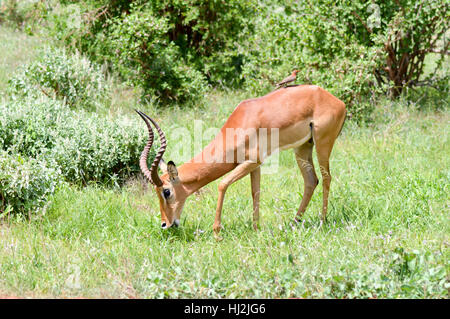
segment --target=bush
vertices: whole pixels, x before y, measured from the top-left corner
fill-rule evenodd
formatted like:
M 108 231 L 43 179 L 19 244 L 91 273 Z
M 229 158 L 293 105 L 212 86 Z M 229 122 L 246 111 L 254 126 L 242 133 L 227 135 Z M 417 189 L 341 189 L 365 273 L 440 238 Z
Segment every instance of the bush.
M 92 63 L 86 58 L 77 53 L 73 54 L 68 54 L 64 49 L 59 49 L 51 48 L 44 51 L 40 58 L 26 66 L 9 81 L 9 90 L 14 96 L 18 97 L 31 96 L 35 97 L 41 94 L 58 99 L 63 101 L 72 108 L 84 108 L 90 110 L 95 110 L 105 103 L 109 93 L 110 88 L 100 67 Z
M 139 158 L 148 136 L 141 123 L 136 120 L 130 120 L 126 118 L 120 118 L 113 121 L 94 115 L 90 117 L 80 118 L 76 121 L 66 122 L 62 128 L 58 128 L 58 135 L 55 139 L 55 146 L 52 150 L 50 156 L 61 168 L 62 173 L 67 180 L 85 183 L 89 181 L 97 181 L 104 182 L 117 179 L 120 181 L 140 171 L 138 164 Z M 154 151 L 153 147 L 149 161 L 154 157 Z
M 20 102 L 16 101 L 0 104 L 0 148 L 23 156 L 38 157 L 58 167 L 66 181 L 86 184 L 88 181 L 107 182 L 112 178 L 122 180 L 133 174 L 139 172 L 138 160 L 148 135 L 137 117 L 131 120 L 126 117 L 120 117 L 113 120 L 109 118 L 80 110 L 76 112 L 66 108 L 59 102 L 42 96 L 38 99 L 30 99 Z M 149 161 L 154 156 L 153 149 Z
M 1 215 L 8 212 L 25 213 L 36 211 L 43 207 L 47 200 L 48 196 L 54 193 L 61 181 L 61 178 L 59 170 L 48 165 L 45 161 L 41 161 L 30 158 L 25 158 L 20 155 L 9 155 L 7 152 L 0 150 L 0 211 Z
M 86 52 L 95 62 L 107 62 L 128 82 L 143 89 L 145 98 L 165 104 L 176 102 L 180 103 L 201 98 L 209 84 L 216 85 L 235 85 L 240 84 L 241 55 L 236 54 L 236 42 L 252 15 L 254 1 L 207 1 L 203 0 L 185 1 L 166 0 L 162 1 L 118 1 L 90 0 L 81 2 L 75 1 L 63 1 L 71 6 L 77 6 L 81 24 L 79 28 L 72 28 L 65 22 L 69 16 L 65 10 L 55 11 L 49 15 L 51 22 L 50 33 L 68 46 Z
M 434 84 L 441 89 L 448 88 L 448 69 L 444 77 L 436 77 L 436 71 L 440 70 L 448 52 L 449 44 L 445 37 L 449 27 L 450 9 L 450 3 L 437 0 L 419 2 L 410 0 L 388 1 L 375 7 L 369 5 L 368 9 L 372 7 L 379 16 L 379 23 L 374 25 L 366 25 L 357 12 L 351 12 L 360 20 L 370 40 L 366 40 L 368 46 L 379 46 L 381 63 L 375 71 L 375 75 L 379 84 L 387 84 L 391 96 L 398 97 L 406 87 L 410 87 Z M 423 80 L 425 58 L 431 53 L 440 55 L 432 73 Z
M 32 12 L 40 5 L 34 1 L 4 0 L 0 2 L 0 23 L 8 23 L 14 27 L 18 27 L 22 26 L 24 22 L 29 22 L 30 18 L 32 18 Z
M 175 102 L 182 103 L 189 99 L 198 99 L 204 94 L 207 88 L 207 83 L 205 77 L 193 67 L 188 65 L 176 46 L 166 35 L 169 30 L 169 25 L 167 19 L 155 16 L 150 10 L 136 10 L 124 17 L 115 18 L 111 23 L 110 32 L 107 42 L 110 54 L 109 59 L 123 78 L 127 79 L 131 84 L 143 88 L 146 99 L 164 103 Z
M 35 158 L 49 152 L 54 148 L 57 138 L 60 134 L 59 130 L 66 121 L 64 117 L 68 113 L 63 104 L 55 100 L 49 99 L 43 96 L 35 100 L 29 97 L 21 101 L 4 102 L 0 104 L 0 149 L 7 150 L 12 153 L 19 153 L 26 156 Z

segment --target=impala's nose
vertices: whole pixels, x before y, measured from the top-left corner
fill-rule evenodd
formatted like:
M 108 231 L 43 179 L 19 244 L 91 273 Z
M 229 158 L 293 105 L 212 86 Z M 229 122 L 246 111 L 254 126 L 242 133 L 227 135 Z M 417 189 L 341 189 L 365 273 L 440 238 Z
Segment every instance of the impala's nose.
M 178 227 L 180 223 L 180 220 L 179 219 L 175 219 L 173 223 L 169 226 L 168 227 L 166 222 L 162 222 L 161 226 L 163 230 L 164 229 L 167 229 L 173 227 L 171 226 L 175 226 Z

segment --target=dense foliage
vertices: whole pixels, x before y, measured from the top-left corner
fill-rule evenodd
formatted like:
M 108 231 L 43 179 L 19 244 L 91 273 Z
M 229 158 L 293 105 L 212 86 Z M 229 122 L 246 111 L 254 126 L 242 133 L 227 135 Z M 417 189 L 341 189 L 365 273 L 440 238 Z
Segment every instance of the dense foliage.
M 91 0 L 79 1 L 55 1 L 49 0 L 26 6 L 10 0 L 3 10 L 3 15 L 15 16 L 26 29 L 44 20 L 45 30 L 71 48 L 84 52 L 97 62 L 106 62 L 128 82 L 143 89 L 143 95 L 147 100 L 157 103 L 181 103 L 200 98 L 210 86 L 239 86 L 249 88 L 259 94 L 272 90 L 275 83 L 296 68 L 301 69 L 296 83 L 312 83 L 324 87 L 347 103 L 353 115 L 360 119 L 366 119 L 373 108 L 371 98 L 380 93 L 388 93 L 393 97 L 399 96 L 405 87 L 432 86 L 443 92 L 448 92 L 448 70 L 442 70 L 448 50 L 448 43 L 444 36 L 449 21 L 449 6 L 447 2 L 406 0 L 377 2 L 340 0 L 292 1 L 212 1 L 208 0 L 120 1 Z M 431 71 L 424 75 L 424 60 L 430 53 L 442 56 Z
M 22 98 L 26 96 L 36 97 L 43 94 L 49 97 L 64 101 L 68 105 L 73 108 L 84 108 L 90 110 L 95 110 L 105 104 L 108 97 L 109 89 L 109 84 L 105 79 L 105 75 L 99 66 L 92 64 L 89 60 L 78 53 L 74 54 L 70 54 L 61 49 L 50 48 L 44 51 L 38 59 L 25 66 L 9 81 L 10 87 L 10 93 L 17 98 Z
M 90 181 L 106 182 L 117 179 L 121 180 L 139 171 L 138 159 L 146 138 L 146 133 L 138 119 L 131 120 L 126 117 L 120 117 L 113 120 L 105 117 L 83 111 L 72 111 L 59 102 L 45 97 L 37 99 L 18 101 L 0 104 L 0 148 L 24 156 L 38 158 L 52 163 L 60 169 L 62 175 L 67 181 L 84 184 Z
M 148 10 L 140 11 L 134 8 L 133 12 L 125 17 L 118 17 L 113 20 L 110 29 L 110 34 L 105 44 L 109 47 L 109 52 L 114 54 L 107 57 L 117 68 L 120 74 L 134 84 L 144 88 L 147 99 L 155 98 L 164 102 L 175 101 L 183 102 L 188 98 L 198 98 L 206 91 L 207 83 L 205 76 L 185 61 L 179 49 L 174 42 L 170 41 L 167 35 L 170 31 L 169 21 L 163 17 L 159 17 Z
M 60 182 L 60 173 L 58 169 L 47 164 L 46 162 L 24 157 L 19 154 L 10 155 L 6 151 L 0 150 L 0 217 L 9 212 L 26 213 L 40 209 L 46 204 L 48 196 L 54 193 Z
M 144 97 L 153 102 L 166 104 L 173 102 L 181 103 L 201 97 L 210 85 L 221 85 L 232 86 L 240 83 L 239 77 L 241 62 L 240 55 L 236 55 L 235 43 L 243 37 L 242 31 L 252 13 L 252 1 L 209 1 L 202 0 L 180 1 L 167 0 L 163 1 L 95 1 L 63 1 L 72 10 L 62 10 L 46 12 L 52 22 L 50 26 L 50 32 L 67 45 L 87 53 L 94 61 L 107 62 L 126 80 L 131 84 L 142 88 Z M 78 14 L 77 27 L 67 21 Z

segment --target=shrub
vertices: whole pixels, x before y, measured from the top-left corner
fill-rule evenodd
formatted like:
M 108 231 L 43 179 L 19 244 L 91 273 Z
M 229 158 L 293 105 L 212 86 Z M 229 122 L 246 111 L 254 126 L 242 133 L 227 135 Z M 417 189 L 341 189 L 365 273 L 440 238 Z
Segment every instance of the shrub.
M 85 184 L 90 181 L 107 182 L 112 178 L 122 180 L 139 171 L 138 160 L 147 137 L 146 132 L 138 118 L 129 119 L 125 117 L 120 117 L 113 120 L 107 117 L 80 110 L 75 112 L 63 106 L 60 102 L 42 96 L 38 99 L 30 99 L 20 102 L 16 101 L 0 104 L 0 148 L 23 156 L 38 157 L 60 168 L 62 176 L 68 181 Z M 152 149 L 149 160 L 154 154 Z
M 45 50 L 42 54 L 40 58 L 26 66 L 9 81 L 9 90 L 16 97 L 45 95 L 49 97 L 53 97 L 63 101 L 73 108 L 83 108 L 91 110 L 95 110 L 105 103 L 110 89 L 104 74 L 99 66 L 93 64 L 86 58 L 77 53 L 73 54 L 68 54 L 64 49 L 51 48 Z
M 69 27 L 65 21 L 68 16 L 63 9 L 48 15 L 53 22 L 50 33 L 69 46 L 87 53 L 94 61 L 108 62 L 114 70 L 118 71 L 124 79 L 136 86 L 142 88 L 147 99 L 155 100 L 163 104 L 199 99 L 210 84 L 235 85 L 240 83 L 239 75 L 242 59 L 235 49 L 242 30 L 252 15 L 254 1 L 207 1 L 203 0 L 185 1 L 166 0 L 162 1 L 117 1 L 91 0 L 82 2 L 64 1 L 72 6 L 78 6 L 81 19 L 81 27 L 74 29 Z
M 12 153 L 19 153 L 25 156 L 32 157 L 37 157 L 48 152 L 53 149 L 61 132 L 59 131 L 63 126 L 65 121 L 65 116 L 69 113 L 61 102 L 41 96 L 40 98 L 35 99 L 28 97 L 21 101 L 13 101 L 0 103 L 0 149 L 8 150 Z
M 48 196 L 54 193 L 61 181 L 60 173 L 58 169 L 50 166 L 44 161 L 23 157 L 19 154 L 11 155 L 4 151 L 0 150 L 0 213 L 4 214 L 11 211 L 19 213 L 26 213 L 38 210 L 43 207 L 47 200 Z
M 112 120 L 95 115 L 80 118 L 78 114 L 72 116 L 79 121 L 69 121 L 62 127 L 58 128 L 58 134 L 55 139 L 55 146 L 51 151 L 50 157 L 61 167 L 62 173 L 67 180 L 85 183 L 89 181 L 96 181 L 105 182 L 117 178 L 121 180 L 140 171 L 138 161 L 147 137 L 147 133 L 140 122 L 123 118 Z M 150 160 L 154 155 L 153 148 Z
M 423 1 L 401 0 L 403 1 L 388 1 L 377 6 L 368 6 L 366 12 L 371 8 L 375 15 L 379 15 L 379 23 L 367 25 L 355 11 L 350 12 L 360 20 L 368 36 L 367 46 L 379 46 L 381 62 L 375 72 L 376 79 L 380 85 L 387 83 L 391 96 L 395 97 L 400 95 L 405 87 L 411 87 L 432 84 L 436 84 L 441 88 L 446 87 L 448 90 L 448 71 L 445 77 L 446 79 L 436 77 L 436 71 L 440 69 L 448 52 L 449 42 L 445 40 L 445 35 L 449 28 L 450 4 L 439 0 Z M 431 53 L 440 54 L 439 58 L 432 73 L 423 80 L 425 58 Z
M 144 89 L 144 95 L 148 99 L 163 103 L 176 102 L 184 102 L 189 98 L 194 99 L 198 98 L 205 93 L 207 86 L 206 78 L 198 71 L 186 63 L 177 47 L 166 35 L 169 30 L 169 25 L 167 19 L 155 16 L 150 10 L 135 10 L 131 14 L 113 20 L 110 29 L 110 33 L 106 44 L 110 47 L 109 52 L 113 54 L 108 57 L 122 77 L 128 80 L 131 84 L 136 85 Z
M 19 26 L 23 24 L 27 20 L 29 11 L 33 5 L 30 1 L 6 0 L 0 2 L 0 23 L 4 23 L 6 22 L 10 24 L 15 26 Z

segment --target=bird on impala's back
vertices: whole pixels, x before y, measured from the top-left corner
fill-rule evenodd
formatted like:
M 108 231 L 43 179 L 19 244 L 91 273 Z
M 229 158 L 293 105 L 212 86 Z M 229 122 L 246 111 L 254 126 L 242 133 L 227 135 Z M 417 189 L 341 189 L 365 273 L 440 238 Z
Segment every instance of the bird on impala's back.
M 291 75 L 287 77 L 280 82 L 276 84 L 277 88 L 276 86 L 277 89 L 281 87 L 281 86 L 286 87 L 287 84 L 296 80 L 296 76 L 299 71 L 298 70 L 294 70 Z

